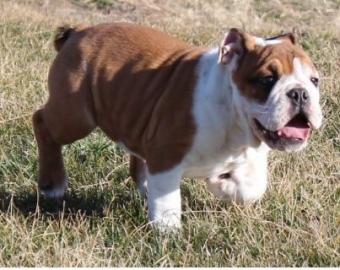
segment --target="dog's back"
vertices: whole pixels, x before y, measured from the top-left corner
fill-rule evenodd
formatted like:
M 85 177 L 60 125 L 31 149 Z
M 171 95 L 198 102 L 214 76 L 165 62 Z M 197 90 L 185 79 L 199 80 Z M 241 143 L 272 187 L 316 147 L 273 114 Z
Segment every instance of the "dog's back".
M 193 100 L 193 91 L 196 78 L 195 69 L 204 49 L 194 48 L 159 31 L 146 27 L 123 23 L 103 24 L 92 27 L 59 27 L 54 40 L 54 46 L 58 53 L 51 67 L 48 80 L 49 98 L 45 106 L 35 114 L 34 119 L 36 137 L 47 138 L 57 150 L 62 145 L 71 143 L 88 135 L 97 125 L 111 138 L 123 144 L 134 153 L 150 161 L 150 169 L 161 170 L 171 166 L 180 160 L 188 150 L 192 142 L 195 127 L 193 121 L 191 109 Z M 158 156 L 165 142 L 174 144 L 175 154 L 160 164 Z M 64 171 L 61 160 L 55 170 L 47 166 L 40 166 L 46 171 Z M 43 162 L 50 159 L 44 153 L 51 150 L 45 150 L 40 155 Z

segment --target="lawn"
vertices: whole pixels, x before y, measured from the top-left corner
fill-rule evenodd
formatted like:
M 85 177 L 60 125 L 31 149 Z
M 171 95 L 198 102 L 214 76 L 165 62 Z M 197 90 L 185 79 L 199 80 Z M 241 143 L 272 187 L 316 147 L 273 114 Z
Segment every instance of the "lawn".
M 336 0 L 316 0 L 306 1 L 284 0 L 273 1 L 243 0 L 239 1 L 169 0 L 126 0 L 54 0 L 0 0 L 0 266 L 340 266 L 340 98 L 340 2 Z M 294 30 L 300 43 L 311 56 L 322 76 L 321 97 L 325 119 L 322 129 L 314 133 L 307 149 L 295 154 L 273 152 L 270 156 L 270 185 L 263 199 L 251 206 L 229 205 L 216 199 L 206 189 L 205 182 L 186 178 L 182 185 L 183 209 L 183 228 L 179 234 L 160 235 L 147 226 L 146 206 L 128 174 L 128 155 L 98 130 L 88 137 L 64 148 L 65 161 L 70 181 L 66 196 L 62 201 L 49 201 L 37 192 L 37 147 L 33 136 L 31 114 L 43 104 L 47 97 L 47 79 L 48 69 L 55 55 L 51 41 L 56 27 L 64 23 L 74 24 L 81 23 L 92 24 L 113 21 L 129 21 L 156 27 L 190 43 L 202 46 L 216 46 L 226 30 L 231 27 L 238 27 L 260 36 L 268 36 Z

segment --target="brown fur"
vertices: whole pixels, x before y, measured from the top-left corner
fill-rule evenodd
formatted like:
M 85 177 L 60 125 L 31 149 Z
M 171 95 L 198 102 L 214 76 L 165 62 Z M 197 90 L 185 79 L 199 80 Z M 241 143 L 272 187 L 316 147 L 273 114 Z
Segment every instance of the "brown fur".
M 278 37 L 283 39 L 282 43 L 263 47 L 255 44 L 255 39 L 251 36 L 247 35 L 244 39 L 244 49 L 245 51 L 234 74 L 234 80 L 243 95 L 248 98 L 261 102 L 265 102 L 269 94 L 269 92 L 259 86 L 261 85 L 254 84 L 254 78 L 273 75 L 278 79 L 285 74 L 291 74 L 293 69 L 293 58 L 298 57 L 309 65 L 313 66 L 308 56 L 298 47 L 293 43 L 294 39 L 286 35 Z
M 145 27 L 121 23 L 119 24 L 104 24 L 81 29 L 67 28 L 59 31 L 55 41 L 56 50 L 60 50 L 50 70 L 48 81 L 49 91 L 49 98 L 43 109 L 36 112 L 33 122 L 39 149 L 39 161 L 40 171 L 39 184 L 41 188 L 52 186 L 60 180 L 53 180 L 65 176 L 61 155 L 61 146 L 73 142 L 86 136 L 98 125 L 111 139 L 123 143 L 126 147 L 146 160 L 150 172 L 155 173 L 167 170 L 179 163 L 192 144 L 195 127 L 191 113 L 196 75 L 194 70 L 204 49 L 193 48 L 161 32 Z

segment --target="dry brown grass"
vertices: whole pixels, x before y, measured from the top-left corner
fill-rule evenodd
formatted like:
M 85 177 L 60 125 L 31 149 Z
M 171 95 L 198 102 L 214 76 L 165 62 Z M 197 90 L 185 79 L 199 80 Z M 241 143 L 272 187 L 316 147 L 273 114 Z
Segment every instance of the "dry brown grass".
M 22 0 L 9 1 L 1 0 L 0 5 L 0 220 L 0 266 L 246 266 L 339 266 L 339 221 L 339 153 L 340 147 L 339 126 L 340 120 L 339 99 L 340 1 L 321 0 L 303 1 L 256 1 L 140 0 L 104 0 L 46 1 Z M 272 153 L 270 165 L 271 178 L 269 189 L 261 202 L 249 207 L 230 206 L 218 201 L 207 192 L 204 185 L 189 179 L 182 186 L 184 209 L 184 228 L 179 235 L 160 236 L 145 226 L 147 222 L 144 203 L 137 193 L 128 177 L 126 155 L 98 131 L 88 138 L 65 148 L 66 163 L 70 178 L 70 187 L 65 201 L 56 203 L 37 196 L 36 180 L 37 166 L 36 155 L 37 149 L 33 138 L 30 116 L 33 111 L 44 103 L 47 94 L 45 90 L 48 68 L 54 55 L 50 40 L 55 27 L 63 23 L 93 23 L 110 21 L 131 21 L 157 27 L 189 42 L 199 45 L 216 45 L 225 30 L 230 27 L 241 27 L 259 35 L 268 35 L 294 30 L 305 48 L 310 54 L 323 75 L 322 92 L 322 102 L 325 114 L 325 124 L 323 129 L 315 134 L 308 149 L 297 154 Z

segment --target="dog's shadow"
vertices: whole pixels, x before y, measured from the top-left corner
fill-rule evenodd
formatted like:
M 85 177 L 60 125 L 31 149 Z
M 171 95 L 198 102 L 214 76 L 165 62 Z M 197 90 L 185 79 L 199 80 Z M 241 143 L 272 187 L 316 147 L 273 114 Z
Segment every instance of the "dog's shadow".
M 103 216 L 103 205 L 105 201 L 104 199 L 97 196 L 95 197 L 90 197 L 86 196 L 85 198 L 78 196 L 75 197 L 68 194 L 62 199 L 49 199 L 42 196 L 38 194 L 30 193 L 18 193 L 14 194 L 2 192 L 0 194 L 1 197 L 0 202 L 0 211 L 4 212 L 8 212 L 13 210 L 21 212 L 24 216 L 28 216 L 34 213 L 40 212 L 40 213 L 49 215 L 54 216 L 58 216 L 62 212 L 66 210 L 68 212 L 75 212 L 79 211 L 87 215 L 94 215 Z
M 135 220 L 145 219 L 147 215 L 147 208 L 146 199 L 141 196 L 136 189 L 130 186 L 116 192 L 109 192 L 94 190 L 91 192 L 81 193 L 71 190 L 68 191 L 62 199 L 50 199 L 37 192 L 29 192 L 25 191 L 13 193 L 6 191 L 0 191 L 0 212 L 6 213 L 13 211 L 17 212 L 26 217 L 38 213 L 42 215 L 55 218 L 71 216 L 78 214 L 84 215 L 90 217 L 102 217 L 107 216 L 110 211 L 116 213 L 122 218 L 124 216 Z M 207 206 L 204 199 L 194 195 L 189 188 L 182 186 L 183 211 L 191 211 L 204 213 Z M 215 210 L 228 209 L 231 205 L 221 201 L 216 201 L 214 206 Z
M 66 193 L 62 199 L 50 199 L 38 193 L 31 193 L 25 192 L 12 194 L 8 192 L 0 191 L 0 212 L 9 212 L 14 211 L 19 212 L 24 216 L 34 215 L 35 213 L 58 218 L 61 214 L 64 216 L 73 215 L 77 213 L 88 216 L 104 217 L 109 210 L 113 211 L 113 209 L 122 207 L 122 205 L 128 204 L 136 209 L 136 211 L 145 211 L 145 204 L 142 198 L 134 192 L 127 192 L 115 194 L 114 196 L 108 194 L 104 192 L 93 192 L 81 195 L 71 191 Z

